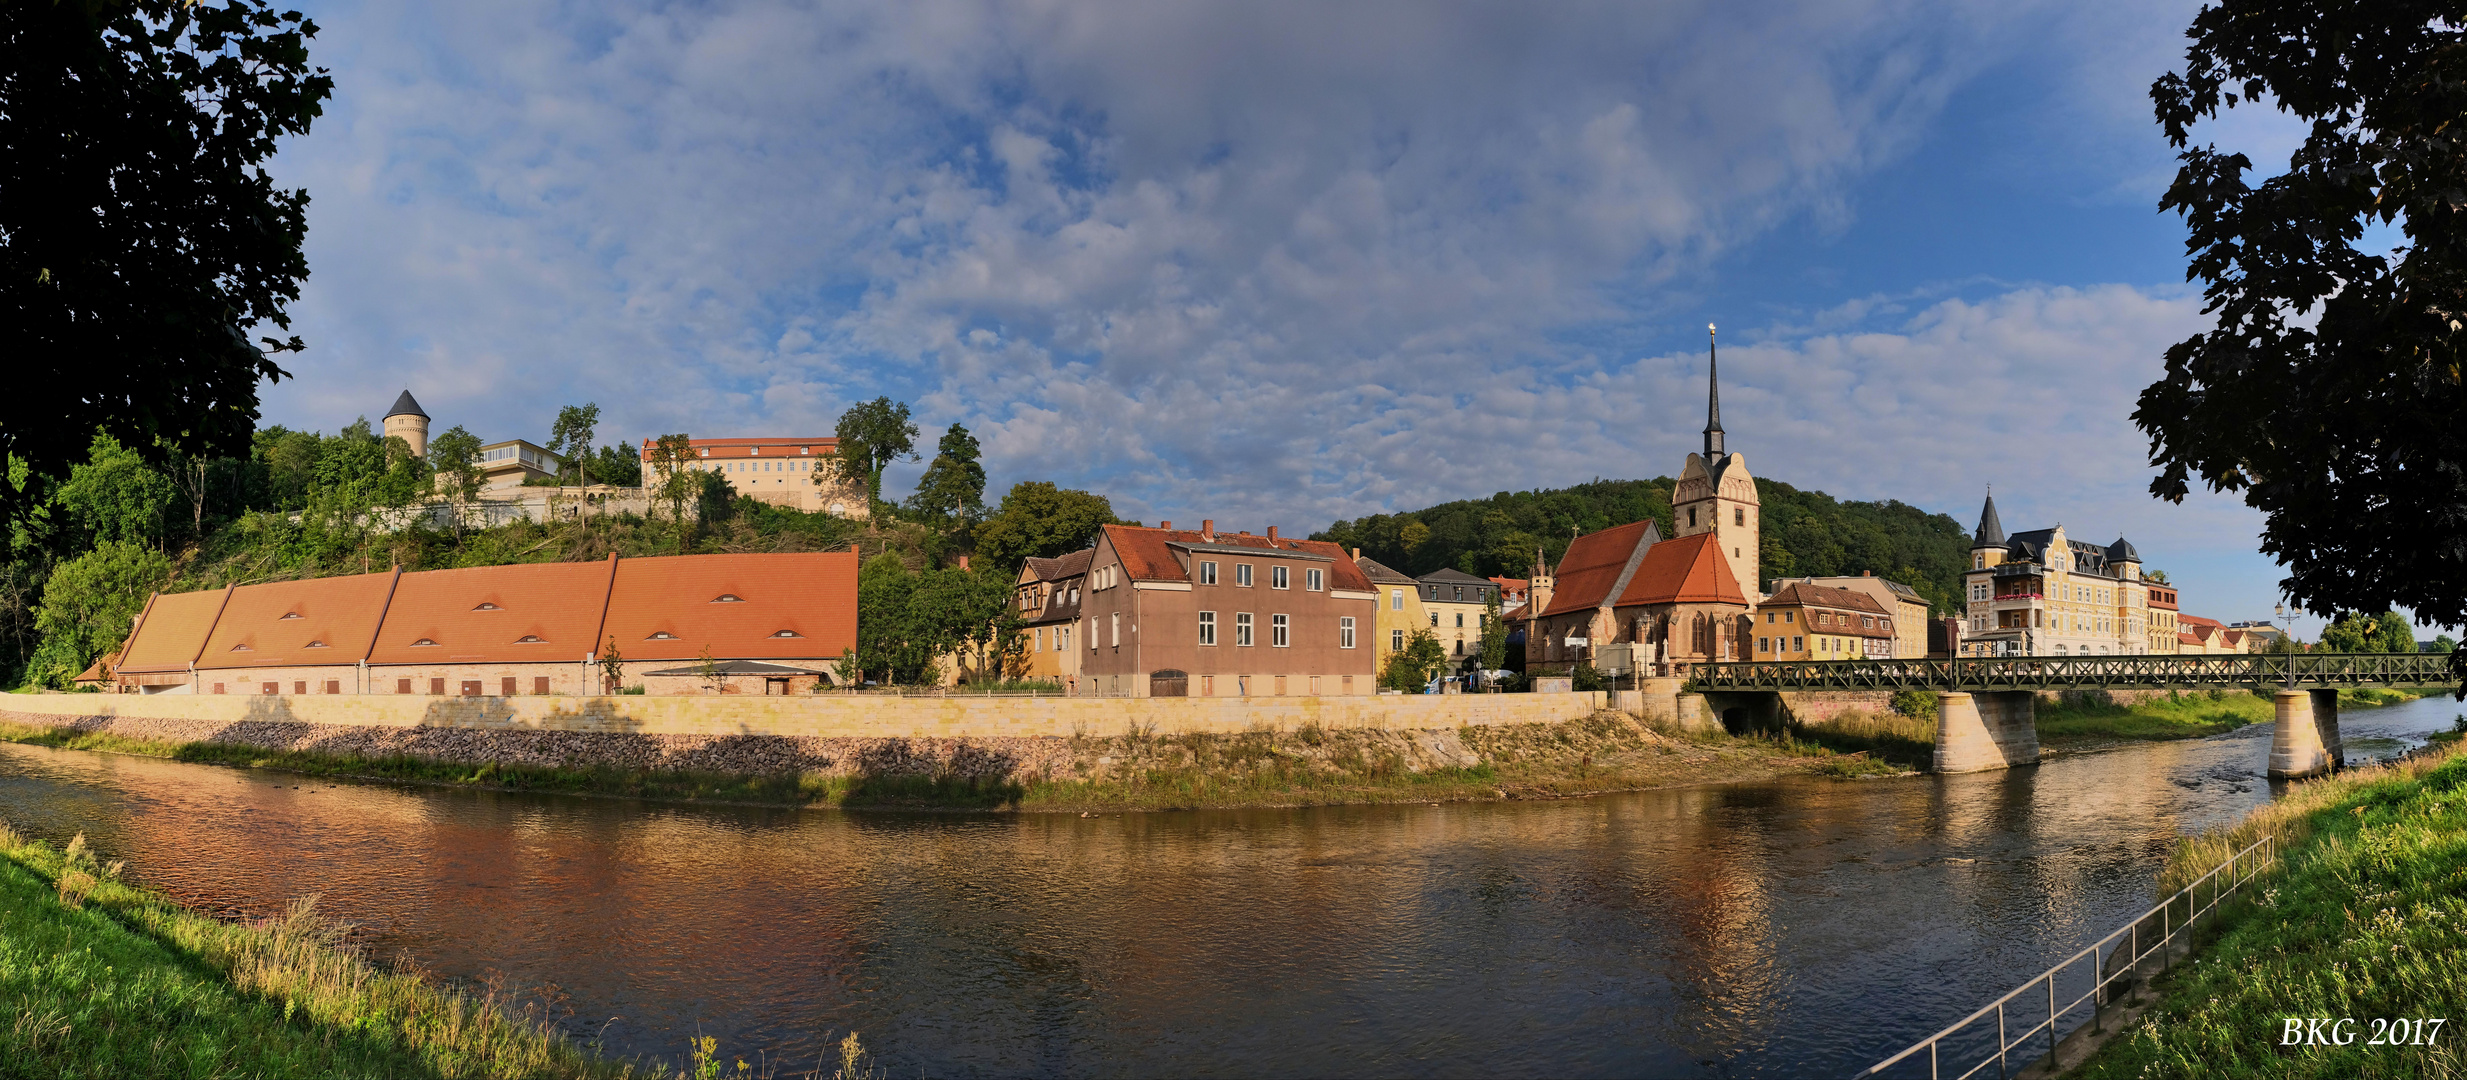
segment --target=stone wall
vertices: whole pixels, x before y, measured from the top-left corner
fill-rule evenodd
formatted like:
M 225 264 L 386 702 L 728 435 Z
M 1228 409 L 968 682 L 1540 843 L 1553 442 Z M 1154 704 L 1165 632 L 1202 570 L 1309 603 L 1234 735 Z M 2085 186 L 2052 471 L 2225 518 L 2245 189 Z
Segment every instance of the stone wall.
M 0 704 L 22 723 L 60 723 L 117 718 L 193 722 L 204 725 L 279 724 L 359 728 L 423 728 L 705 736 L 770 736 L 804 738 L 1022 738 L 1153 733 L 1240 732 L 1257 725 L 1398 730 L 1566 721 L 1581 718 L 1608 704 L 1603 693 L 1249 698 L 1082 698 L 970 697 L 929 698 L 834 694 L 789 697 L 721 696 L 657 697 L 312 695 L 193 695 L 15 694 Z

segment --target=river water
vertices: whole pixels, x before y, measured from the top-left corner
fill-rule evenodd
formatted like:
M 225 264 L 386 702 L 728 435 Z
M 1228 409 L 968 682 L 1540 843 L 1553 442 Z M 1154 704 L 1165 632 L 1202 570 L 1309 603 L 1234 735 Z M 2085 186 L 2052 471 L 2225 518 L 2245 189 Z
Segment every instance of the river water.
M 1844 1076 L 1948 1023 L 2149 907 L 2156 873 L 2176 836 L 2234 818 L 2270 796 L 2267 724 L 2211 739 L 2072 754 L 2008 773 L 1853 782 L 1811 779 L 1687 788 L 1564 801 L 1065 816 L 771 810 L 352 784 L 143 759 L 0 745 L 0 818 L 54 839 L 81 831 L 145 883 L 211 911 L 262 914 L 313 891 L 381 956 L 406 953 L 439 975 L 522 988 L 554 1002 L 565 1026 L 622 1054 L 675 1059 L 695 1033 L 717 1036 L 723 1052 L 808 1068 L 838 1035 L 857 1030 L 894 1076 L 1125 1075 Z M 2447 695 L 2342 717 L 2351 761 L 2399 752 L 2462 711 Z

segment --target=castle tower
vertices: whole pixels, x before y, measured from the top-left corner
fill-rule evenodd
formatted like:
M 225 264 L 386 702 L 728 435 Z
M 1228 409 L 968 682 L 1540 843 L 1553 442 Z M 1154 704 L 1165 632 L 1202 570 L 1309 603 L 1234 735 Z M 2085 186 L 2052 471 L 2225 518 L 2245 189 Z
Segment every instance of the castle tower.
M 402 437 L 415 456 L 424 457 L 431 418 L 424 412 L 406 388 L 399 396 L 389 413 L 383 419 L 383 434 L 387 437 Z
M 1740 453 L 1727 452 L 1719 413 L 1718 362 L 1713 325 L 1709 325 L 1709 380 L 1708 421 L 1703 433 L 1703 452 L 1689 454 L 1672 494 L 1675 538 L 1712 532 L 1743 594 L 1754 603 L 1765 596 L 1760 566 L 1761 506 L 1755 483 Z

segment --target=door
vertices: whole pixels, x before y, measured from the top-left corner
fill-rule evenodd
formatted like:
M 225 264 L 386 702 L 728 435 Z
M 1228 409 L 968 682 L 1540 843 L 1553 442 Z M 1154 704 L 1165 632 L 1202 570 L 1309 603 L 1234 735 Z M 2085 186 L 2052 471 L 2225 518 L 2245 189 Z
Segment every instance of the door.
M 1189 681 L 1188 673 L 1180 670 L 1166 669 L 1150 673 L 1149 695 L 1153 697 L 1188 697 Z

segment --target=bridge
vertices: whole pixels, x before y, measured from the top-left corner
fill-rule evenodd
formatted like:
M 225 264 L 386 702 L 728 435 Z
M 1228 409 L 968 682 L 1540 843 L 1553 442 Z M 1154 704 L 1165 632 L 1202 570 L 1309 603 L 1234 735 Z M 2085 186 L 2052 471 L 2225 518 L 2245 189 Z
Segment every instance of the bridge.
M 1939 696 L 1939 726 L 1934 765 L 1939 772 L 1981 771 L 2037 762 L 2035 703 L 2040 692 L 2123 690 L 2275 690 L 2276 724 L 2268 773 L 2275 778 L 2310 776 L 2344 764 L 2337 729 L 2336 691 L 2357 688 L 2446 688 L 2456 685 L 2446 654 L 2296 654 L 1955 657 L 1928 659 L 1707 663 L 1692 668 L 1684 690 L 1699 695 L 1715 714 L 1743 726 L 1778 726 L 1783 693 L 1932 691 Z

